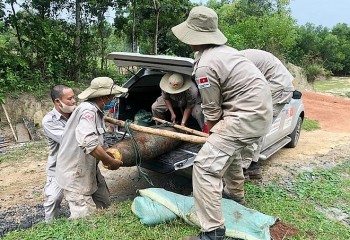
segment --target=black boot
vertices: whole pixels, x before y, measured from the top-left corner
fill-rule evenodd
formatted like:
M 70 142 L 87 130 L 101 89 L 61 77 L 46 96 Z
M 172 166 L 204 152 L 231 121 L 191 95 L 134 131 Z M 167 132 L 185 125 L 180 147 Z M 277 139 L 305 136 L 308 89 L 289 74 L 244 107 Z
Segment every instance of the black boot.
M 252 162 L 251 164 L 245 172 L 245 174 L 249 176 L 249 179 L 261 179 L 262 177 L 262 172 L 260 166 L 261 165 L 257 162 Z
M 186 237 L 182 239 L 184 240 L 224 240 L 225 238 L 225 234 L 226 228 L 218 228 L 214 230 L 209 232 L 203 232 L 197 237 Z
M 230 199 L 242 205 L 245 205 L 245 199 L 244 195 L 243 197 L 236 197 L 232 196 L 223 190 L 222 195 L 223 198 Z

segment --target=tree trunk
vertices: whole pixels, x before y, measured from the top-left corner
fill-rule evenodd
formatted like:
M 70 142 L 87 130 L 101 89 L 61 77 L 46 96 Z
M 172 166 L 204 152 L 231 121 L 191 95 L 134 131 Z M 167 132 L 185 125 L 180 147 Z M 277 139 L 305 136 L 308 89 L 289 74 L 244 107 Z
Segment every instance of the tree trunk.
M 137 48 L 136 35 L 136 0 L 134 0 L 132 1 L 133 9 L 133 18 L 132 35 L 132 52 L 137 52 Z
M 13 13 L 13 17 L 14 21 L 13 20 L 15 31 L 16 29 L 16 35 L 19 45 L 19 47 L 22 57 L 25 57 L 24 54 L 22 40 L 20 35 L 19 28 L 17 23 L 17 19 L 16 14 L 14 7 L 14 2 L 16 1 L 11 1 L 11 8 Z
M 154 54 L 157 55 L 158 53 L 158 39 L 159 25 L 159 21 L 160 9 L 157 9 L 156 14 L 156 23 L 154 41 Z
M 101 60 L 100 65 L 101 70 L 105 69 L 104 68 L 105 58 L 105 50 L 104 27 L 104 13 L 103 11 L 99 11 L 98 16 L 98 28 L 99 36 L 101 41 L 100 48 L 100 56 Z
M 153 50 L 155 55 L 157 55 L 158 43 L 158 37 L 159 27 L 159 23 L 160 9 L 159 2 L 158 2 L 155 0 L 153 0 L 154 6 L 154 8 L 156 20 L 155 32 L 154 37 L 154 43 Z
M 74 77 L 73 77 L 75 81 L 79 81 L 80 79 L 80 66 L 81 58 L 80 60 L 81 55 L 80 54 L 81 26 L 81 5 L 80 0 L 76 0 L 76 7 L 75 18 L 76 22 L 75 37 L 74 41 L 75 57 L 74 67 L 73 71 Z

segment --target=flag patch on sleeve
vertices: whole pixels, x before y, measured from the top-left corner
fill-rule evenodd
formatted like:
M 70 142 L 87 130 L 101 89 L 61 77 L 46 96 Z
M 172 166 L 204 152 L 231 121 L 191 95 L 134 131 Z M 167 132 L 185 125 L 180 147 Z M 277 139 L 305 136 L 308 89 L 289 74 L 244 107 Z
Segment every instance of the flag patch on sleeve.
M 210 87 L 210 83 L 208 78 L 206 77 L 198 77 L 200 78 L 196 78 L 196 81 L 199 89 L 207 88 Z
M 95 115 L 88 113 L 84 115 L 83 114 L 82 118 L 87 120 L 90 121 L 94 121 L 94 116 Z

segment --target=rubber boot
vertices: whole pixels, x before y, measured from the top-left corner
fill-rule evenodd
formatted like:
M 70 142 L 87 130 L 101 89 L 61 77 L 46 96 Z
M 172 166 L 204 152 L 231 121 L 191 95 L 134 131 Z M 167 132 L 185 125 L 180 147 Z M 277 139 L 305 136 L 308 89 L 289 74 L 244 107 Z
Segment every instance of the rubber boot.
M 214 230 L 209 232 L 203 232 L 197 237 L 186 237 L 182 239 L 184 240 L 224 240 L 225 238 L 225 234 L 226 228 L 218 228 Z
M 242 205 L 245 205 L 245 199 L 244 195 L 243 197 L 236 197 L 232 196 L 223 190 L 222 195 L 223 198 L 230 199 Z
M 251 164 L 245 172 L 245 174 L 249 176 L 249 179 L 261 179 L 262 177 L 262 172 L 260 166 L 261 165 L 257 162 L 252 162 Z

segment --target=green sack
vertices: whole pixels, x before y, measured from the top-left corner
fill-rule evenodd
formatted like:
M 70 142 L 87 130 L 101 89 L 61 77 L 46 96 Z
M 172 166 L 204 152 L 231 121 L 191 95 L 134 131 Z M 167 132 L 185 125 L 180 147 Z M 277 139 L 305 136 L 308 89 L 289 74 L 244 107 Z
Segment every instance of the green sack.
M 154 121 L 152 119 L 152 113 L 150 112 L 145 111 L 144 109 L 141 109 L 135 114 L 134 119 L 134 124 L 140 125 L 143 126 L 150 126 L 154 125 Z
M 173 220 L 177 216 L 181 218 L 189 224 L 200 227 L 199 220 L 197 217 L 194 207 L 194 199 L 190 196 L 185 196 L 165 190 L 161 188 L 149 188 L 145 189 L 139 190 L 140 195 L 133 201 L 132 208 L 133 213 L 139 218 L 143 224 L 153 225 Z M 221 204 L 223 213 L 225 218 L 226 236 L 229 237 L 247 240 L 271 240 L 270 227 L 276 222 L 277 218 L 272 216 L 266 215 L 256 210 L 244 207 L 232 200 L 226 199 L 222 199 Z

